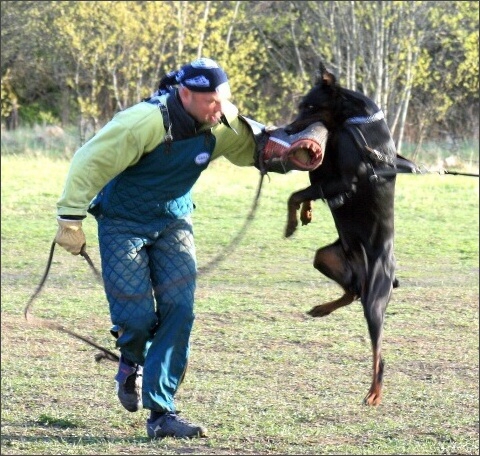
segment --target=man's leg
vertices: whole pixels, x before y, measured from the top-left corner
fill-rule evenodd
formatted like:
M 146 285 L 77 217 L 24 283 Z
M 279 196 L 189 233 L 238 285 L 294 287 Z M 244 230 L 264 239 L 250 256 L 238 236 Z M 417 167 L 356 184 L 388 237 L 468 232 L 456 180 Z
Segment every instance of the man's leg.
M 130 412 L 134 412 L 142 407 L 142 372 L 148 344 L 153 335 L 153 331 L 157 323 L 150 278 L 149 260 L 145 245 L 147 239 L 137 234 L 135 225 L 128 226 L 128 222 L 118 222 L 103 220 L 99 223 L 100 250 L 102 261 L 102 271 L 106 295 L 109 302 L 111 318 L 118 336 L 117 345 L 121 352 L 119 370 L 115 378 L 118 390 L 118 396 L 123 406 Z
M 153 438 L 169 436 L 182 437 L 204 436 L 207 432 L 203 427 L 189 423 L 176 415 L 174 397 L 184 375 L 189 355 L 189 341 L 194 319 L 193 307 L 196 277 L 196 263 L 193 233 L 190 219 L 182 219 L 171 222 L 154 243 L 148 247 L 154 292 L 157 303 L 158 327 L 148 351 L 144 366 L 143 399 L 144 407 L 152 411 L 147 424 L 148 435 Z

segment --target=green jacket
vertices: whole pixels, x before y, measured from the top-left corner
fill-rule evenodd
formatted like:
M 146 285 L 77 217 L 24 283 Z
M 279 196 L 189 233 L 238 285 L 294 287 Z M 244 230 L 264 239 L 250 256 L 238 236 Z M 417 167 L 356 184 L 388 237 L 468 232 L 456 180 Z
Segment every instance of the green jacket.
M 57 204 L 57 215 L 68 215 L 85 216 L 90 203 L 97 193 L 110 181 L 126 169 L 138 163 L 142 156 L 151 152 L 163 141 L 166 133 L 161 112 L 155 104 L 141 102 L 117 114 L 94 136 L 75 153 L 67 176 L 63 192 Z M 238 117 L 238 109 L 230 102 L 224 110 L 224 114 L 229 126 L 224 123 L 200 126 L 199 131 L 210 129 L 216 140 L 211 160 L 223 156 L 235 165 L 242 166 L 254 166 L 256 145 L 254 136 L 249 126 Z

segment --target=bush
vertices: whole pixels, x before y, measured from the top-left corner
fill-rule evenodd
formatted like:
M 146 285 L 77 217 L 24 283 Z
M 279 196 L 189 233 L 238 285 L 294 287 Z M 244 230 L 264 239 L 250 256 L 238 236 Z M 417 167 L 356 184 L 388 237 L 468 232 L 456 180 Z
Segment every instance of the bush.
M 71 158 L 80 145 L 78 134 L 73 127 L 66 130 L 57 125 L 39 125 L 37 124 L 32 127 L 21 127 L 17 129 L 7 131 L 2 126 L 1 143 L 1 156 L 8 155 L 43 156 L 54 158 Z
M 32 127 L 38 124 L 45 125 L 55 125 L 60 123 L 59 119 L 54 112 L 45 109 L 38 103 L 32 103 L 24 106 L 22 105 L 19 110 L 19 117 L 22 125 L 27 125 Z

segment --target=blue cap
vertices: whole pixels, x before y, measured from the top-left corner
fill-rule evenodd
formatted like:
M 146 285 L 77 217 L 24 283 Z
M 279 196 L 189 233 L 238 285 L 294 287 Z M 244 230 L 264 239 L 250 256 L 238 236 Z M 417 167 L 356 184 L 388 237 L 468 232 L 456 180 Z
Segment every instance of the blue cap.
M 175 78 L 178 83 L 183 86 L 194 92 L 216 92 L 220 95 L 228 98 L 230 95 L 230 89 L 226 73 L 219 66 L 214 60 L 207 58 L 199 58 L 184 66 L 176 73 Z

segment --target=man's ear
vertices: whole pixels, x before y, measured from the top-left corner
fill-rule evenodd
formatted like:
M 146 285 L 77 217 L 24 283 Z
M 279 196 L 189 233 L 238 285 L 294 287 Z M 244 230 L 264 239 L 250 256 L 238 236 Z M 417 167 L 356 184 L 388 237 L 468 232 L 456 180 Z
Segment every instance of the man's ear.
M 179 96 L 181 101 L 183 105 L 188 104 L 188 103 L 190 100 L 192 95 L 190 90 L 187 88 L 181 85 L 179 85 L 178 90 Z

